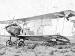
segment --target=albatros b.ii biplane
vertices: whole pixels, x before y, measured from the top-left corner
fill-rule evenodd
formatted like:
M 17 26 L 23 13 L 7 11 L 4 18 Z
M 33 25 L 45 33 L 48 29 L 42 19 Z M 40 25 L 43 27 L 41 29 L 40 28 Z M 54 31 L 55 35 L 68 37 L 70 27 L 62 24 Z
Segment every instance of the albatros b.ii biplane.
M 17 46 L 24 46 L 25 44 L 25 40 L 32 41 L 39 41 L 37 42 L 41 41 L 45 42 L 49 44 L 52 43 L 54 45 L 61 44 L 65 44 L 70 43 L 70 40 L 65 37 L 66 36 L 56 35 L 38 35 L 40 36 L 36 35 L 28 35 L 20 34 L 20 32 L 24 30 L 23 29 L 21 26 L 18 25 L 21 23 L 25 23 L 31 20 L 44 19 L 48 19 L 46 18 L 51 19 L 53 19 L 64 18 L 68 20 L 69 22 L 69 17 L 75 16 L 75 12 L 70 10 L 66 10 L 64 11 L 53 13 L 46 14 L 38 16 L 37 16 L 26 18 L 17 19 L 13 20 L 1 21 L 0 20 L 0 24 L 7 24 L 9 25 L 4 28 L 8 31 L 7 32 L 11 34 L 10 38 L 11 39 L 7 41 L 6 44 L 7 45 L 11 45 L 12 46 L 14 44 L 18 45 L 17 44 L 19 45 Z M 11 37 L 13 36 L 17 38 L 19 39 L 14 42 L 12 42 Z M 14 23 L 15 22 L 17 23 Z M 22 40 L 21 41 L 21 39 L 22 39 Z

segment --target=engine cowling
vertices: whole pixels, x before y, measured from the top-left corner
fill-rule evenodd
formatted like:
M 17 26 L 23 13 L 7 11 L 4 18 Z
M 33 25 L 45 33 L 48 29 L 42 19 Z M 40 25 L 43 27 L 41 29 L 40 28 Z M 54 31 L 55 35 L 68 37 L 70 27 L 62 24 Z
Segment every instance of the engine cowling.
M 9 25 L 5 27 L 8 33 L 9 33 L 13 36 L 17 36 L 20 35 L 20 32 L 22 28 L 18 25 L 16 24 L 13 24 Z

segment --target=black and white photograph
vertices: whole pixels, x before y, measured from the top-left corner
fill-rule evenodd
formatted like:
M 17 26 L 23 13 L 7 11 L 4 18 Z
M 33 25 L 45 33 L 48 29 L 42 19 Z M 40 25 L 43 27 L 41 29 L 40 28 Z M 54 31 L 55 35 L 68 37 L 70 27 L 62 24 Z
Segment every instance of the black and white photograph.
M 0 0 L 0 56 L 75 56 L 75 0 Z

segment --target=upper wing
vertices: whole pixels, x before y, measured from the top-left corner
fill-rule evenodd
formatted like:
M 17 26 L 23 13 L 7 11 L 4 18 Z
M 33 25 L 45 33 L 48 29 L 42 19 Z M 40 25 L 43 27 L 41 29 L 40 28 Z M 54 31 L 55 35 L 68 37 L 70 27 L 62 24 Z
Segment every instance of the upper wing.
M 68 18 L 74 16 L 75 16 L 75 12 L 71 10 L 66 10 L 64 11 L 58 12 L 45 14 L 44 15 L 32 16 L 34 17 L 22 18 L 13 20 L 1 21 L 0 20 L 0 24 L 10 24 L 14 22 L 23 23 L 21 22 L 26 22 L 31 20 L 42 19 L 53 19 L 62 18 L 66 16 L 66 14 Z
M 48 19 L 46 18 L 50 19 L 54 19 L 64 17 L 64 15 L 58 12 L 54 12 L 56 13 L 50 13 L 42 15 L 35 16 L 26 18 L 22 18 L 13 20 L 1 21 L 0 20 L 0 24 L 10 24 L 14 22 L 18 22 L 19 23 L 28 21 L 32 20 L 41 19 Z

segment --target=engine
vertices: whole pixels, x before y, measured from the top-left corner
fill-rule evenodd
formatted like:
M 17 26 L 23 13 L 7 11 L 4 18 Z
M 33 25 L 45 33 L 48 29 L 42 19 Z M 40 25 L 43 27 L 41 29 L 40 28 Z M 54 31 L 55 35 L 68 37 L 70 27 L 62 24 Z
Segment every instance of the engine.
M 21 35 L 20 34 L 20 32 L 22 28 L 18 25 L 15 23 L 10 25 L 9 25 L 5 27 L 8 33 L 9 33 L 13 36 Z

